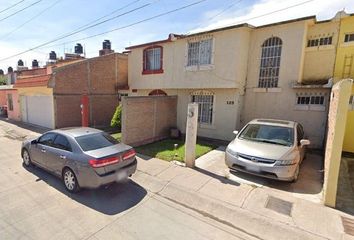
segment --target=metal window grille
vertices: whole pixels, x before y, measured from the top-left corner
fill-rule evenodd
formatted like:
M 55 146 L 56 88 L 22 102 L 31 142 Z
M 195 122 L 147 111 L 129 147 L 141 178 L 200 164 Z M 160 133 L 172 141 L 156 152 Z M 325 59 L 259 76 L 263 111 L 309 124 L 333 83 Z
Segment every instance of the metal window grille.
M 193 95 L 192 98 L 192 102 L 198 103 L 199 107 L 198 123 L 207 124 L 211 125 L 212 124 L 213 114 L 213 106 L 214 96 L 212 95 Z
M 313 39 L 309 40 L 308 41 L 307 47 L 314 47 L 324 45 L 331 45 L 332 43 L 332 41 L 333 37 L 331 36 L 329 37 L 325 37 L 317 39 Z
M 300 105 L 324 105 L 324 96 L 297 96 L 297 104 Z
M 212 39 L 206 39 L 208 40 L 204 40 L 196 42 L 192 42 L 188 43 L 188 57 L 187 66 L 194 66 L 211 64 L 212 50 Z
M 350 34 L 345 34 L 345 37 L 344 42 L 347 42 L 354 41 L 354 33 Z
M 159 47 L 155 48 L 147 49 L 144 51 L 145 58 L 144 65 L 144 70 L 157 70 L 161 69 L 161 48 Z
M 261 62 L 258 87 L 263 88 L 273 88 L 278 86 L 279 73 L 281 56 L 282 48 L 282 40 L 277 37 L 273 37 L 268 39 L 263 43 L 262 48 Z

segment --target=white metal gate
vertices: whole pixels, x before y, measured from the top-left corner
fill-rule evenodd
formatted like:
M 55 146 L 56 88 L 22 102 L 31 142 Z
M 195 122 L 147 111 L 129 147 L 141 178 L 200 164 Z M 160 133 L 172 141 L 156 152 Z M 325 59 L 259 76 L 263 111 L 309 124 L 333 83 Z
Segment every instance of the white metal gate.
M 54 124 L 53 97 L 51 96 L 21 96 L 20 100 L 21 102 L 21 113 L 22 121 L 25 122 L 49 128 L 54 128 Z

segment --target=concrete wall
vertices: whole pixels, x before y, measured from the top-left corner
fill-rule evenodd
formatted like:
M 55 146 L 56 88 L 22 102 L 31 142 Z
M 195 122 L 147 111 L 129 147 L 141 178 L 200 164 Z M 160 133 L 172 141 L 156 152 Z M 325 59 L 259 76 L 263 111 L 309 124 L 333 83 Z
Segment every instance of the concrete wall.
M 248 48 L 251 29 L 243 27 L 234 29 L 217 32 L 180 39 L 173 42 L 169 42 L 160 44 L 163 48 L 163 73 L 157 74 L 142 74 L 143 52 L 146 46 L 133 49 L 129 55 L 129 85 L 131 89 L 152 89 L 156 88 L 165 89 L 169 89 L 173 88 L 180 89 L 191 88 L 195 89 L 204 88 L 239 88 L 244 86 L 246 78 L 247 70 Z M 188 42 L 201 40 L 208 38 L 213 38 L 213 44 L 212 64 L 198 68 L 200 69 L 186 67 L 187 61 Z
M 331 100 L 328 118 L 328 131 L 326 147 L 325 160 L 324 194 L 324 203 L 329 206 L 335 207 L 336 203 L 337 188 L 343 143 L 344 136 L 346 123 L 347 120 L 348 104 L 352 86 L 352 80 L 343 80 L 333 86 L 331 96 Z
M 118 104 L 117 90 L 122 87 L 128 84 L 128 64 L 127 55 L 115 53 L 98 57 L 59 67 L 53 69 L 54 74 L 48 85 L 53 88 L 55 98 L 56 118 L 56 127 L 81 126 L 81 97 L 85 94 L 89 96 L 90 126 L 108 126 L 114 113 L 115 109 Z
M 335 60 L 337 40 L 338 40 L 339 23 L 339 19 L 334 19 L 329 22 L 322 22 L 310 25 L 307 32 L 307 40 L 316 39 L 323 37 L 327 37 L 332 36 L 332 45 L 324 45 L 316 47 L 306 47 L 305 51 L 304 68 L 303 77 L 302 81 L 306 83 L 310 81 L 312 82 L 318 80 L 327 80 L 333 77 L 333 73 Z
M 168 137 L 170 133 L 170 128 L 176 127 L 177 109 L 177 96 L 151 96 L 149 97 L 124 97 L 122 103 L 122 142 L 134 146 L 136 146 L 152 142 Z

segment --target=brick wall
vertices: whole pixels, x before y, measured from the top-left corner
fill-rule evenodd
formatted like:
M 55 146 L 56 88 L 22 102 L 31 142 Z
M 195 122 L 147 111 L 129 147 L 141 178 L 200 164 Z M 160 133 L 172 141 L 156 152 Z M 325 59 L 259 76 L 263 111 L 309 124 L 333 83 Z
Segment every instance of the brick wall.
M 117 86 L 127 85 L 128 81 L 127 76 L 127 56 L 123 54 L 115 53 L 78 62 L 53 69 L 53 76 L 49 82 L 49 86 L 53 88 L 53 93 L 59 100 L 55 102 L 56 113 L 56 126 L 59 127 L 71 125 L 76 126 L 81 125 L 81 96 L 86 93 L 89 97 L 90 121 L 90 126 L 108 126 L 118 103 L 117 90 Z M 72 106 L 70 104 L 70 100 L 73 100 Z M 68 98 L 67 101 L 63 99 Z
M 109 126 L 113 115 L 118 104 L 118 96 L 116 95 L 91 95 L 89 99 L 91 108 L 90 111 L 91 126 L 95 127 L 96 126 Z
M 54 104 L 55 110 L 54 108 L 55 118 L 55 128 L 72 127 L 77 126 L 81 126 L 81 110 L 80 106 L 81 102 L 81 95 L 61 95 L 57 96 L 54 96 Z
M 122 113 L 122 141 L 127 144 L 134 146 L 136 146 L 152 142 L 168 137 L 170 128 L 176 127 L 177 117 L 177 96 L 149 96 L 147 97 L 125 97 L 122 102 L 123 106 Z

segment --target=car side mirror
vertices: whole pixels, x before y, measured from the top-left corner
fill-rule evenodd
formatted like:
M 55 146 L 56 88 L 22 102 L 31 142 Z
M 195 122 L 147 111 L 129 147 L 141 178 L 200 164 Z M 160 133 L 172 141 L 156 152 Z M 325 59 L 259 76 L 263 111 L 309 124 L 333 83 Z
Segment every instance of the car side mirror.
M 311 144 L 310 140 L 305 139 L 301 139 L 303 140 L 300 140 L 300 145 L 303 146 L 310 145 Z
M 35 139 L 31 141 L 31 144 L 37 144 L 38 143 L 38 139 Z
M 237 135 L 239 131 L 235 130 L 232 132 L 236 135 Z

